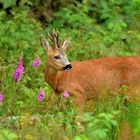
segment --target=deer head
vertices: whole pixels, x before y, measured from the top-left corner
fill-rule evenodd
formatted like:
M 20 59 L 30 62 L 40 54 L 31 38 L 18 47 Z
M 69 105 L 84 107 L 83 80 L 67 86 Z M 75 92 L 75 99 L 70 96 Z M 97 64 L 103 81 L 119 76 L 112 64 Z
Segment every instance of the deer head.
M 72 66 L 68 60 L 65 51 L 69 43 L 69 39 L 66 40 L 62 43 L 60 43 L 59 37 L 59 33 L 54 31 L 50 34 L 48 34 L 49 37 L 52 42 L 52 45 L 49 45 L 49 42 L 44 38 L 46 37 L 42 37 L 41 42 L 42 45 L 45 50 L 47 51 L 48 55 L 47 61 L 50 65 L 52 67 L 57 70 L 69 70 L 73 67 Z

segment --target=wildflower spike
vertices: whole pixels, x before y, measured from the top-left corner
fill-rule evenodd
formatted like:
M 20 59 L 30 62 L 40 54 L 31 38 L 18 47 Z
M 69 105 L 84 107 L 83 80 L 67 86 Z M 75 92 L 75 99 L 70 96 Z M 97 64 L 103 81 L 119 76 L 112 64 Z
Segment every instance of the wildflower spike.
M 24 67 L 23 66 L 22 57 L 20 57 L 18 63 L 18 65 L 14 73 L 14 78 L 15 82 L 18 82 L 23 73 Z

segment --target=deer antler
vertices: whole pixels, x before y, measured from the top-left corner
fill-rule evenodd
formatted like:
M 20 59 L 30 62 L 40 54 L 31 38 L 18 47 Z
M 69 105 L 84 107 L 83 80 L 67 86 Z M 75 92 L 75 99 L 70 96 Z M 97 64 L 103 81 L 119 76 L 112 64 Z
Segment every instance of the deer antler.
M 50 35 L 48 32 L 48 35 L 50 39 L 55 47 L 56 48 L 60 48 L 59 39 L 59 32 L 57 30 L 56 33 L 54 29 L 53 31 Z

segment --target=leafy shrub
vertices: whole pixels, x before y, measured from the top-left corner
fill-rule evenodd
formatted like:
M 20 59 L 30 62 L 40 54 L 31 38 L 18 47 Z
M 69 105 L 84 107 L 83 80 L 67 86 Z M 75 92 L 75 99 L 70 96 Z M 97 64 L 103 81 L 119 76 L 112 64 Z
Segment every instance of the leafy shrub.
M 89 10 L 87 1 L 86 1 L 82 3 L 76 2 L 75 0 L 76 4 L 72 4 L 67 7 L 62 7 L 60 11 L 55 13 L 53 22 L 53 26 L 57 28 L 62 28 L 66 26 L 66 27 L 75 28 L 79 28 L 83 29 L 87 28 L 91 28 L 92 25 L 94 20 L 89 17 L 88 14 L 88 10 Z M 64 14 L 65 12 L 65 16 Z
M 36 51 L 40 42 L 39 43 L 41 31 L 42 29 L 40 23 L 38 23 L 35 19 L 31 18 L 29 18 L 26 11 L 23 11 L 17 14 L 16 15 L 16 11 L 14 11 L 12 12 L 14 17 L 12 18 L 8 18 L 6 17 L 6 13 L 3 11 L 1 11 L 0 14 L 2 18 L 0 21 L 0 27 L 1 31 L 0 34 L 1 38 L 0 40 L 1 52 L 3 59 L 5 55 L 7 56 L 7 60 L 8 62 L 8 58 L 13 58 L 13 56 L 17 56 L 15 57 L 18 58 L 19 54 L 25 56 L 26 59 L 28 54 L 29 55 L 30 55 L 32 51 Z

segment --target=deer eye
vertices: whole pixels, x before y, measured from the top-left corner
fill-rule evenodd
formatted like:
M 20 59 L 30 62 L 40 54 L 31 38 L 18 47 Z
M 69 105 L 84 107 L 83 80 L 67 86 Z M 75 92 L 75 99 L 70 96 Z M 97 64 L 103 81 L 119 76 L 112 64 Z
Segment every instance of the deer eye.
M 60 56 L 58 54 L 56 57 L 55 55 L 55 59 L 60 59 Z

